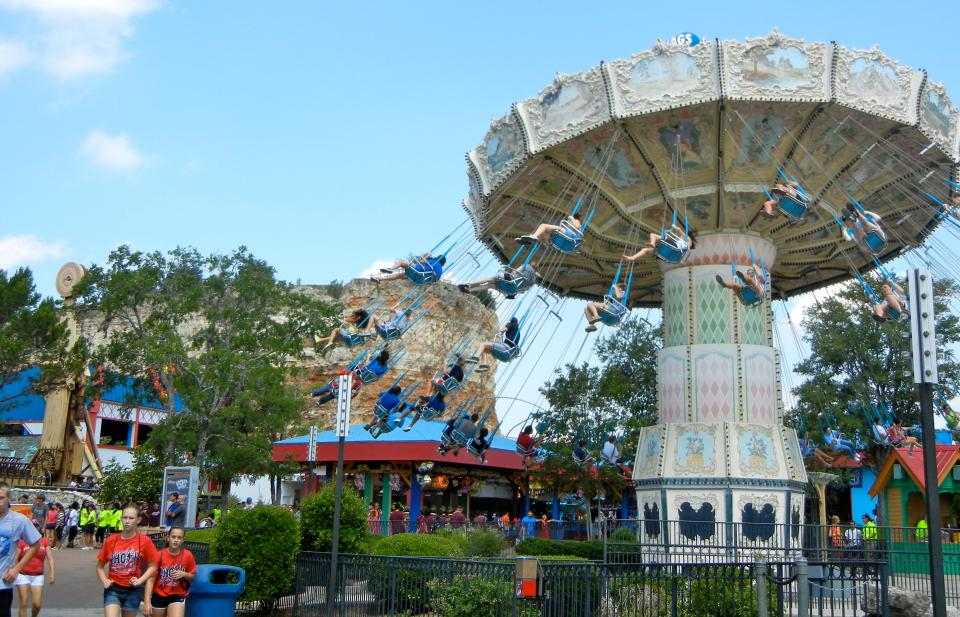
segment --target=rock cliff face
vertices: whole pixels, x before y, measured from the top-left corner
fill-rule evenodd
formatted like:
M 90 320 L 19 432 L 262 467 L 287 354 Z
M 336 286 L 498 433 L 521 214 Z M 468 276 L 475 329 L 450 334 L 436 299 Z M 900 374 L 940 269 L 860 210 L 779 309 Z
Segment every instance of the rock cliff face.
M 445 366 L 452 349 L 465 337 L 471 339 L 471 352 L 479 342 L 494 340 L 499 330 L 496 314 L 475 297 L 462 293 L 453 285 L 441 282 L 429 287 L 425 293 L 423 306 L 429 312 L 398 340 L 391 342 L 388 348 L 393 355 L 403 348 L 406 352 L 396 367 L 377 383 L 364 386 L 354 398 L 350 423 L 355 426 L 368 421 L 377 398 L 401 373 L 407 372 L 402 384 L 421 383 L 414 395 L 428 393 L 430 380 L 436 370 Z M 334 379 L 341 368 L 350 363 L 360 352 L 360 348 L 349 349 L 340 344 L 322 355 L 308 346 L 298 364 L 302 368 L 299 386 L 304 392 L 304 419 L 316 423 L 321 430 L 332 427 L 335 401 L 318 408 L 309 396 L 309 391 Z M 404 280 L 376 283 L 363 279 L 356 279 L 345 285 L 339 297 L 332 297 L 328 286 L 299 286 L 298 291 L 326 302 L 339 303 L 344 307 L 344 315 L 355 309 L 364 307 L 379 294 L 378 302 L 383 302 L 382 307 L 390 308 L 410 291 L 410 283 Z M 454 402 L 459 403 L 475 396 L 492 397 L 494 390 L 493 371 L 483 374 L 474 373 Z M 497 422 L 492 413 L 487 425 Z

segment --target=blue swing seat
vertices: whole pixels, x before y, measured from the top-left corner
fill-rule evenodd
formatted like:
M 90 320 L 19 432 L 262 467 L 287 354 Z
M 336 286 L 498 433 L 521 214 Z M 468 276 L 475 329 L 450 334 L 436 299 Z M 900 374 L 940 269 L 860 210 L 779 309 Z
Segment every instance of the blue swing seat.
M 375 371 L 365 366 L 356 370 L 354 373 L 357 378 L 359 378 L 362 383 L 367 384 L 373 383 L 379 380 L 382 375 L 378 375 Z
M 417 409 L 423 419 L 427 421 L 431 421 L 436 418 L 438 419 L 443 416 L 437 412 L 434 408 L 425 405 Z
M 689 253 L 689 245 L 687 241 L 669 231 L 665 231 L 660 241 L 656 243 L 654 254 L 657 259 L 666 263 L 673 264 L 678 264 L 684 261 Z
M 751 287 L 747 286 L 743 286 L 737 294 L 739 301 L 745 306 L 753 306 L 762 302 L 762 297 Z
M 871 253 L 878 255 L 884 250 L 887 244 L 887 239 L 883 234 L 876 230 L 872 230 L 863 236 L 863 242 Z
M 574 462 L 578 467 L 582 467 L 589 462 L 594 461 L 593 457 L 588 455 L 587 457 L 583 458 L 578 457 L 574 452 L 572 456 Z
M 490 352 L 499 362 L 509 362 L 520 356 L 520 349 L 519 344 L 508 344 L 502 334 L 498 341 L 493 344 Z
M 402 329 L 392 325 L 380 324 L 376 326 L 376 332 L 383 340 L 388 341 L 397 340 L 405 333 L 406 329 Z
M 468 438 L 458 429 L 454 428 L 449 434 L 443 433 L 441 435 L 441 443 L 444 448 L 449 448 L 455 445 L 462 446 L 466 444 Z
M 535 457 L 537 449 L 536 448 L 529 450 L 524 449 L 521 445 L 517 444 L 515 449 L 517 454 L 521 456 L 528 457 Z
M 437 388 L 439 392 L 445 395 L 457 392 L 461 388 L 462 383 L 453 377 L 449 376 L 442 370 L 438 370 L 434 376 L 432 382 Z
M 598 309 L 598 314 L 605 325 L 612 326 L 616 326 L 620 324 L 623 318 L 627 314 L 628 310 L 625 304 L 610 295 L 604 296 L 604 303 L 602 307 Z
M 583 242 L 583 235 L 582 231 L 573 227 L 568 221 L 564 220 L 560 225 L 561 229 L 553 233 L 551 237 L 551 243 L 556 250 L 565 253 L 570 253 L 579 249 Z
M 374 334 L 368 331 L 350 332 L 341 329 L 339 333 L 339 337 L 346 347 L 351 348 L 364 345 Z
M 384 407 L 379 403 L 375 404 L 373 412 L 376 417 L 381 420 L 389 417 L 393 410 L 389 410 Z
M 482 459 L 486 451 L 489 447 L 489 443 L 485 447 L 481 449 L 477 444 L 475 438 L 471 438 L 466 442 L 466 447 L 469 453 L 478 459 Z
M 391 432 L 395 428 L 389 424 L 382 424 L 371 429 L 367 429 L 373 439 L 377 439 L 383 434 Z
M 774 189 L 770 192 L 777 199 L 778 205 L 778 209 L 788 218 L 792 220 L 803 219 L 810 207 L 808 198 L 800 191 L 796 190 L 783 191 L 779 189 Z
M 416 285 L 423 285 L 436 283 L 438 279 L 437 275 L 429 265 L 421 262 L 417 262 L 407 267 L 405 271 L 408 279 Z
M 496 276 L 496 286 L 499 291 L 506 295 L 516 295 L 525 291 L 528 287 L 524 278 L 516 269 L 506 267 Z

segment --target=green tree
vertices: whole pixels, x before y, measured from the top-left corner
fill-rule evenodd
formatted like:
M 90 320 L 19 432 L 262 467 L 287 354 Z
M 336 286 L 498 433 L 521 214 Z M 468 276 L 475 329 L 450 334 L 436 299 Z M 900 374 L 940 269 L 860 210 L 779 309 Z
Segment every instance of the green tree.
M 202 487 L 207 479 L 219 479 L 224 497 L 235 475 L 261 473 L 269 467 L 270 437 L 281 425 L 297 421 L 301 404 L 297 393 L 287 386 L 294 371 L 291 360 L 301 354 L 304 341 L 315 332 L 332 327 L 334 308 L 297 293 L 289 284 L 277 280 L 273 269 L 242 247 L 231 254 L 202 256 L 196 250 L 179 248 L 165 254 L 136 252 L 125 246 L 111 253 L 105 266 L 93 265 L 76 288 L 75 310 L 105 333 L 106 340 L 95 352 L 94 361 L 106 368 L 101 388 L 122 379 L 133 385 L 130 405 L 159 397 L 170 412 L 180 400 L 182 410 L 171 414 L 152 432 L 148 443 L 168 464 L 190 464 L 200 466 Z
M 803 377 L 803 382 L 793 390 L 799 402 L 796 413 L 811 433 L 822 433 L 822 420 L 835 420 L 841 431 L 849 434 L 859 429 L 865 437 L 870 434 L 866 416 L 860 411 L 847 411 L 853 406 L 885 403 L 907 426 L 919 422 L 918 390 L 913 382 L 910 341 L 904 335 L 909 333 L 909 323 L 890 321 L 879 323 L 875 321 L 859 283 L 851 282 L 842 287 L 837 293 L 809 308 L 802 321 L 810 354 L 796 365 L 794 371 Z M 952 280 L 935 281 L 936 343 L 943 356 L 940 362 L 940 390 L 947 400 L 957 394 L 957 380 L 960 370 L 952 349 L 960 339 L 960 320 L 951 310 L 951 303 L 957 297 L 958 287 Z M 868 283 L 879 290 L 881 281 L 868 277 Z
M 309 496 L 302 501 L 300 510 L 302 537 L 302 549 L 329 552 L 333 546 L 332 530 L 335 501 L 335 487 L 332 483 L 324 486 L 316 493 Z M 338 550 L 341 554 L 359 553 L 363 542 L 368 532 L 367 512 L 362 497 L 348 487 L 344 487 L 342 491 Z
M 4 270 L 0 270 L 0 389 L 19 379 L 24 370 L 40 366 L 44 369 L 30 374 L 28 387 L 23 390 L 0 396 L 0 412 L 16 403 L 19 397 L 32 392 L 42 392 L 48 385 L 62 380 L 69 371 L 78 369 L 77 362 L 71 355 L 68 329 L 61 319 L 58 303 L 51 298 L 43 298 L 36 292 L 32 272 L 23 267 L 10 274 Z
M 122 466 L 114 460 L 107 464 L 103 470 L 103 476 L 98 494 L 98 501 L 105 502 L 117 501 L 124 503 L 143 501 L 150 503 L 158 503 L 161 497 L 164 463 L 151 451 L 143 447 L 137 447 L 132 452 L 132 464 L 129 469 Z
M 550 405 L 537 419 L 550 455 L 538 469 L 530 474 L 532 479 L 563 492 L 580 489 L 588 501 L 608 488 L 619 492 L 626 482 L 612 466 L 602 466 L 595 475 L 577 467 L 572 460 L 572 450 L 578 439 L 584 439 L 596 456 L 608 434 L 620 435 L 618 446 L 626 457 L 636 450 L 638 428 L 656 423 L 656 361 L 661 344 L 659 330 L 643 319 L 634 316 L 599 341 L 596 348 L 597 364 L 567 365 L 540 389 Z

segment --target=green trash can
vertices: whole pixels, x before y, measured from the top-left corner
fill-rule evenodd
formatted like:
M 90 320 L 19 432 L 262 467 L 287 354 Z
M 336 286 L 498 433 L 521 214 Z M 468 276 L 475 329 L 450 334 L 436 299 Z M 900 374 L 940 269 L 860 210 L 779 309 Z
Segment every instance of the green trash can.
M 206 564 L 197 566 L 195 577 L 186 600 L 186 617 L 232 617 L 235 612 L 237 598 L 243 592 L 245 580 L 245 572 L 242 568 L 225 565 Z

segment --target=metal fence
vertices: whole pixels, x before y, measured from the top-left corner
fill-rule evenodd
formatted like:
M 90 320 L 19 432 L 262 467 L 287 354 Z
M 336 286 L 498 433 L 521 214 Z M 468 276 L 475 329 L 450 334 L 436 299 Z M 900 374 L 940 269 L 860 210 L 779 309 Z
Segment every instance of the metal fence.
M 185 541 L 182 546 L 189 550 L 193 555 L 197 564 L 205 564 L 210 563 L 210 544 L 203 542 Z M 151 536 L 151 539 L 158 551 L 166 546 L 166 538 Z
M 330 566 L 329 553 L 301 553 L 297 560 L 295 593 L 291 602 L 282 602 L 298 617 L 326 616 L 328 599 L 334 603 L 334 614 L 344 617 L 367 615 L 443 617 L 451 615 L 542 617 L 781 617 L 801 614 L 823 617 L 853 617 L 871 613 L 884 614 L 886 593 L 882 562 L 834 564 L 779 563 L 763 564 L 607 564 L 592 562 L 542 562 L 544 576 L 541 598 L 527 600 L 514 597 L 514 562 L 502 560 L 487 561 L 357 555 L 343 555 L 338 560 L 338 588 L 335 594 L 328 594 Z

